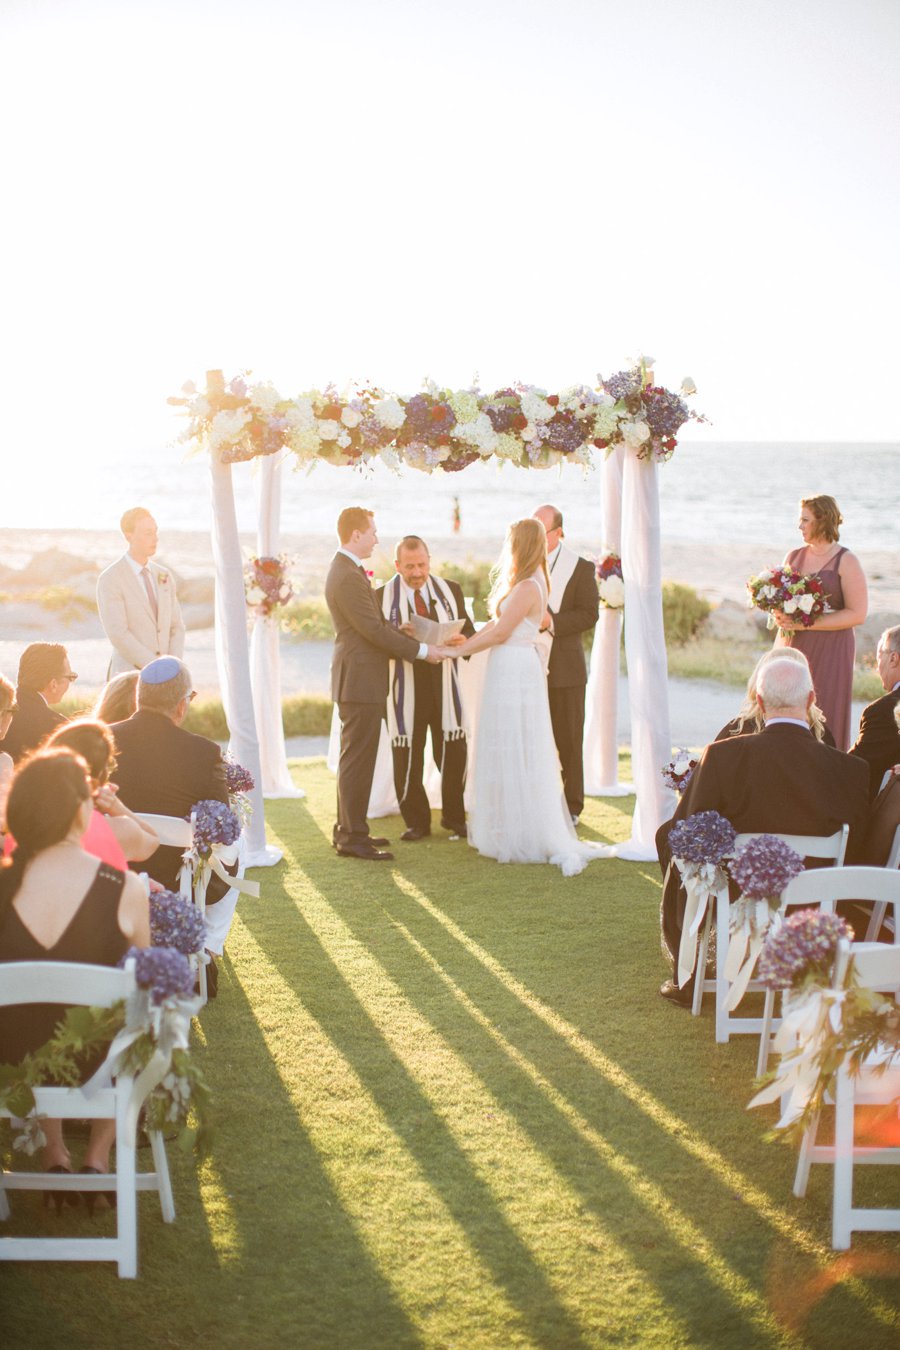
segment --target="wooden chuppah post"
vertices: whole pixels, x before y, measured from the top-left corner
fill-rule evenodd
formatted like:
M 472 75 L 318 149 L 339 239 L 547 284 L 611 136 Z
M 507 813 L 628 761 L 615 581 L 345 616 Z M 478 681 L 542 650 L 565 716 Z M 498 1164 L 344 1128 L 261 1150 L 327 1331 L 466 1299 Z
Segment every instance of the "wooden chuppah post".
M 617 736 L 619 665 L 622 611 L 601 606 L 592 648 L 586 699 L 586 714 L 583 746 L 586 794 L 593 796 L 624 796 L 633 794 L 633 785 L 618 783 L 618 740 Z M 604 550 L 622 554 L 622 488 L 624 447 L 620 444 L 612 449 L 601 467 L 603 532 L 602 539 Z
M 303 798 L 305 792 L 294 785 L 288 769 L 284 740 L 280 662 L 280 623 L 277 617 L 257 614 L 253 626 L 250 648 L 252 693 L 256 730 L 258 734 L 262 792 L 267 798 Z M 260 557 L 276 557 L 280 547 L 280 518 L 282 461 L 276 455 L 269 455 L 258 461 L 258 523 L 257 550 Z
M 245 831 L 247 846 L 246 866 L 268 866 L 277 864 L 283 856 L 279 850 L 266 845 L 259 749 L 253 711 L 242 557 L 237 526 L 230 464 L 223 463 L 217 452 L 210 452 L 210 462 L 213 514 L 212 542 L 216 577 L 215 598 L 215 638 L 217 663 L 224 710 L 230 733 L 229 751 L 254 777 L 255 787 L 249 795 L 253 810 Z M 215 390 L 221 372 L 207 372 L 208 389 Z

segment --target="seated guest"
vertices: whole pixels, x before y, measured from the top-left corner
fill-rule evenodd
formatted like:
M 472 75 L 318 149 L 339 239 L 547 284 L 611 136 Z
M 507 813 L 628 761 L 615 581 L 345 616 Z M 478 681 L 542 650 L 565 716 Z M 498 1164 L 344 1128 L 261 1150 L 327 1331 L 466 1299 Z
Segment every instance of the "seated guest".
M 128 719 L 137 709 L 137 690 L 140 672 L 135 670 L 120 673 L 109 680 L 100 693 L 92 711 L 93 718 L 108 725 Z
M 900 761 L 900 735 L 894 715 L 900 701 L 900 625 L 884 630 L 879 641 L 876 654 L 877 670 L 886 694 L 866 707 L 861 718 L 858 738 L 849 752 L 867 761 L 870 773 L 870 795 L 873 799 L 878 794 L 885 772 Z
M 63 961 L 115 966 L 131 945 L 150 945 L 148 897 L 140 880 L 129 872 L 112 868 L 84 852 L 80 843 L 93 809 L 85 760 L 68 749 L 39 751 L 22 765 L 14 777 L 7 804 L 9 825 L 19 844 L 12 856 L 0 862 L 0 963 L 18 961 Z M 13 1006 L 0 1009 L 0 1063 L 16 1064 L 49 1041 L 66 1010 L 56 1003 Z M 116 1122 L 103 1120 L 93 1123 L 81 1172 L 107 1172 Z M 46 1140 L 43 1156 L 44 1171 L 71 1174 L 73 1163 L 64 1139 L 61 1120 L 41 1121 Z M 51 1192 L 56 1207 L 78 1203 L 77 1192 Z M 96 1193 L 88 1193 L 89 1208 L 107 1203 Z M 83 1068 L 87 1079 L 103 1056 Z
M 181 727 L 193 694 L 190 670 L 177 658 L 163 655 L 142 668 L 138 686 L 138 709 L 130 718 L 112 725 L 117 755 L 116 776 L 121 800 L 133 811 L 186 818 L 198 801 L 212 799 L 228 804 L 228 796 L 223 759 L 218 744 Z M 237 892 L 213 875 L 207 894 L 208 952 L 221 955 L 237 901 Z M 161 845 L 147 862 L 147 873 L 168 888 L 177 890 L 182 849 Z M 211 997 L 218 981 L 214 963 L 208 969 Z
M 61 644 L 38 642 L 29 645 L 21 655 L 18 671 L 16 694 L 16 706 L 11 723 L 2 743 L 2 748 L 17 763 L 59 725 L 67 720 L 61 713 L 53 711 L 52 705 L 60 702 L 78 677 L 72 670 L 65 647 Z
M 808 666 L 784 658 L 767 662 L 759 673 L 757 698 L 766 725 L 760 734 L 739 736 L 707 745 L 672 819 L 660 827 L 656 837 L 661 867 L 665 877 L 661 916 L 663 942 L 676 972 L 685 897 L 676 868 L 669 869 L 668 835 L 673 823 L 703 811 L 714 810 L 729 820 L 738 833 L 764 832 L 827 836 L 849 823 L 851 845 L 862 837 L 867 822 L 867 768 L 855 758 L 818 742 L 809 729 L 808 714 L 814 695 Z M 660 994 L 674 1002 L 689 1007 L 692 997 L 691 983 L 679 989 L 674 979 L 661 986 Z
M 61 746 L 69 748 L 80 754 L 88 765 L 94 804 L 94 809 L 89 827 L 81 842 L 86 851 L 115 866 L 125 868 L 129 862 L 141 862 L 149 859 L 160 844 L 154 830 L 140 821 L 118 798 L 118 788 L 109 781 L 115 765 L 115 744 L 110 728 L 101 722 L 84 719 L 65 724 L 52 734 L 46 743 L 46 748 Z
M 808 661 L 804 653 L 792 647 L 776 647 L 768 650 L 759 659 L 748 681 L 745 700 L 737 716 L 717 733 L 714 741 L 720 741 L 736 735 L 753 734 L 763 730 L 764 720 L 756 697 L 759 674 L 764 665 L 774 659 L 794 660 L 808 668 Z M 826 725 L 824 714 L 814 702 L 810 707 L 807 718 L 810 729 L 818 740 L 834 748 L 834 739 Z
M 11 756 L 2 749 L 2 742 L 9 728 L 15 708 L 15 690 L 10 681 L 0 675 L 0 834 L 5 830 L 5 805 L 13 773 L 13 762 Z
M 900 760 L 887 780 L 872 805 L 864 844 L 853 860 L 861 865 L 886 866 L 893 845 L 896 831 L 900 823 Z M 895 725 L 900 736 L 900 702 L 893 709 Z

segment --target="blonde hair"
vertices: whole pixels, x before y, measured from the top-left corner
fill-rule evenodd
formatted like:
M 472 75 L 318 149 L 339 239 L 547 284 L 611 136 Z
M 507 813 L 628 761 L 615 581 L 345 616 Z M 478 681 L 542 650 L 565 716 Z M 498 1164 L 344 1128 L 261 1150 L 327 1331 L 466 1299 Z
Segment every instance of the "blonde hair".
M 803 652 L 792 647 L 773 647 L 760 657 L 748 681 L 744 703 L 739 711 L 737 720 L 741 723 L 752 723 L 755 731 L 761 731 L 765 723 L 762 713 L 756 698 L 760 676 L 763 669 L 773 660 L 789 660 L 808 667 L 808 660 Z M 811 730 L 819 742 L 823 741 L 826 722 L 822 710 L 813 702 L 808 711 L 807 718 Z
M 549 576 L 547 565 L 546 532 L 544 525 L 537 519 L 530 517 L 512 522 L 508 527 L 503 549 L 496 565 L 491 572 L 492 584 L 487 606 L 492 617 L 497 617 L 502 603 L 517 583 L 535 574 L 538 570 L 542 571 L 549 592 Z
M 801 498 L 800 505 L 809 509 L 817 522 L 818 532 L 829 542 L 837 542 L 839 538 L 839 526 L 844 522 L 835 499 L 828 495 L 817 495 L 807 498 Z

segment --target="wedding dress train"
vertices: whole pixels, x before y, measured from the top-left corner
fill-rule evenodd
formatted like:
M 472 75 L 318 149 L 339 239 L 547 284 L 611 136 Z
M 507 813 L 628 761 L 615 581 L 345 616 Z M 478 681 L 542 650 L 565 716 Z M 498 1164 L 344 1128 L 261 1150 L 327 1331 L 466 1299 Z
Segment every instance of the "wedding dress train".
M 503 643 L 490 648 L 475 745 L 474 788 L 468 825 L 469 842 L 483 855 L 501 862 L 553 863 L 568 877 L 582 871 L 590 860 L 612 856 L 609 847 L 578 840 L 564 799 L 559 763 L 551 725 L 546 675 L 538 648 L 539 619 L 546 606 L 547 594 L 537 577 L 531 578 L 542 596 L 539 616 L 522 620 Z

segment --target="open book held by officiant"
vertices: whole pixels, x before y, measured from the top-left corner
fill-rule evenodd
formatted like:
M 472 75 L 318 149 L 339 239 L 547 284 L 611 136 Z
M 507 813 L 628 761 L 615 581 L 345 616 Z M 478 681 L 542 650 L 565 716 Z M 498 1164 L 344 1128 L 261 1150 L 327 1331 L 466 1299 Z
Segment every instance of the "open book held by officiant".
M 460 634 L 465 624 L 465 618 L 454 620 L 439 622 L 417 614 L 409 614 L 409 626 L 412 630 L 412 634 L 419 642 L 439 646 L 446 644 L 450 638 Z

